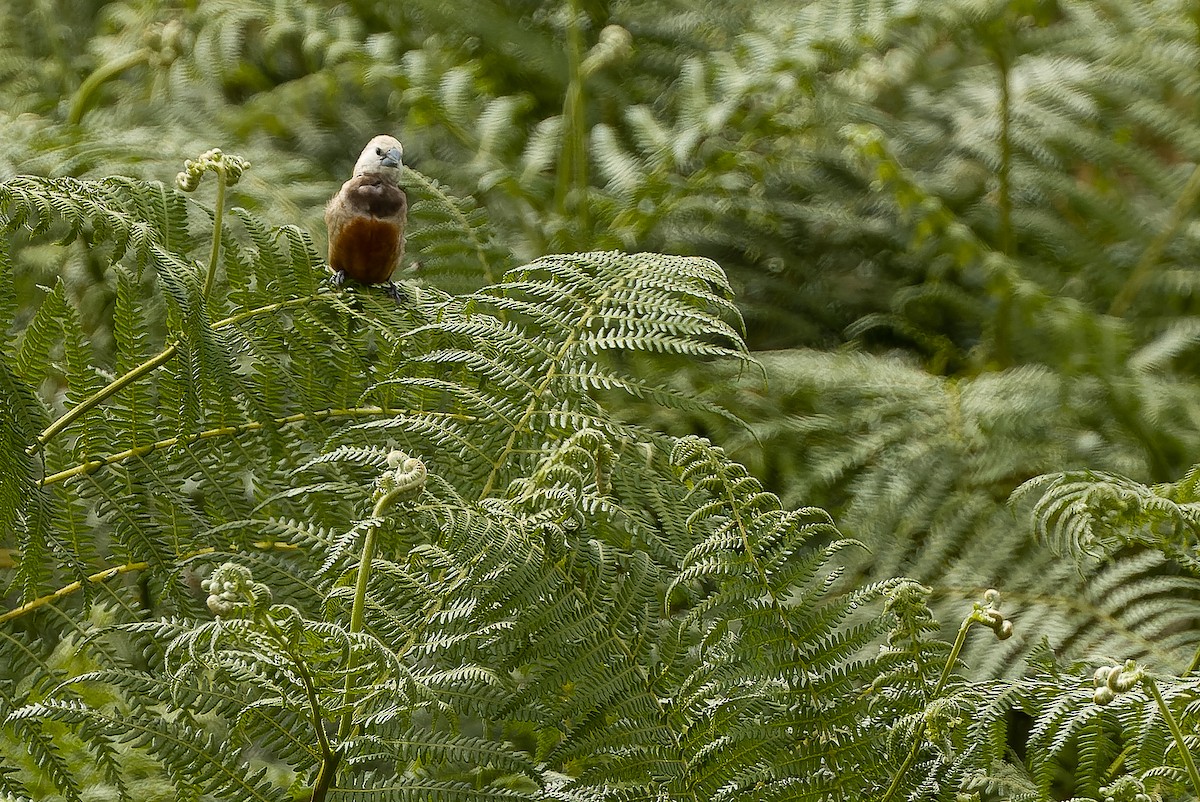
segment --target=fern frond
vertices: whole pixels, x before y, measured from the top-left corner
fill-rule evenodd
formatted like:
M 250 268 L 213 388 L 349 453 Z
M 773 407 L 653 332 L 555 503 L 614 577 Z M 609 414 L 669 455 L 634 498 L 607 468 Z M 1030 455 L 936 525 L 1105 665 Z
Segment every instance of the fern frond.
M 498 246 L 496 234 L 491 230 L 485 213 L 469 198 L 454 198 L 438 182 L 409 168 L 406 172 L 407 187 L 417 189 L 416 197 L 410 199 L 411 204 L 409 215 L 415 230 L 408 240 L 411 258 L 420 262 L 419 275 L 433 277 L 442 289 L 463 291 L 494 282 L 496 277 L 504 274 L 511 266 L 508 251 Z M 470 248 L 463 248 L 464 240 Z
M 1028 481 L 1014 492 L 1014 500 L 1038 495 L 1033 511 L 1038 533 L 1064 550 L 1076 553 L 1109 553 L 1122 543 L 1139 541 L 1159 547 L 1195 571 L 1200 565 L 1195 559 L 1193 546 L 1200 533 L 1200 497 L 1196 492 L 1200 469 L 1194 466 L 1180 482 L 1146 485 L 1114 474 L 1085 471 L 1047 475 Z
M 485 462 L 464 449 L 465 467 L 484 473 L 482 495 L 490 494 L 522 460 L 520 455 L 556 431 L 560 437 L 581 426 L 609 426 L 585 399 L 593 385 L 625 387 L 638 392 L 643 383 L 604 365 L 596 355 L 624 350 L 680 353 L 695 357 L 738 356 L 742 340 L 725 318 L 736 313 L 724 296 L 729 290 L 721 273 L 709 262 L 645 255 L 632 257 L 608 253 L 545 258 L 509 272 L 501 283 L 467 296 L 456 310 L 447 309 L 441 320 L 407 331 L 410 364 L 422 370 L 376 384 L 377 389 L 389 389 L 398 403 L 420 410 L 452 399 L 455 410 L 491 427 L 490 433 L 471 445 L 493 455 Z M 693 403 L 658 390 L 653 397 L 668 405 Z M 462 441 L 453 428 L 441 433 L 444 442 Z M 565 407 L 557 399 L 570 396 L 581 400 Z
M 215 793 L 237 794 L 240 798 L 265 802 L 278 798 L 270 785 L 264 780 L 265 770 L 235 773 L 227 768 L 230 757 L 236 756 L 238 751 L 214 735 L 207 735 L 187 724 L 170 725 L 161 719 L 111 715 L 77 703 L 59 702 L 28 706 L 10 715 L 10 721 L 26 723 L 55 722 L 84 726 L 98 737 L 120 740 L 123 744 L 145 748 L 161 760 L 163 766 L 174 774 L 176 766 L 187 765 L 192 768 L 186 776 L 177 776 L 178 781 L 185 787 L 203 788 Z

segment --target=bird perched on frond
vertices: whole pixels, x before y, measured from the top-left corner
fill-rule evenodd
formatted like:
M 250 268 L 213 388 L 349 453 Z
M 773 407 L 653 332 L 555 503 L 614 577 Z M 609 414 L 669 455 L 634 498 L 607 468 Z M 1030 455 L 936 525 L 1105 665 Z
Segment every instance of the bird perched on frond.
M 403 256 L 407 205 L 406 195 L 399 185 L 403 151 L 401 143 L 392 136 L 380 135 L 369 141 L 356 162 L 353 175 L 328 202 L 324 214 L 329 236 L 329 262 L 334 286 L 341 285 L 347 277 L 364 284 L 386 284 L 389 295 L 399 303 L 401 295 L 391 279 Z

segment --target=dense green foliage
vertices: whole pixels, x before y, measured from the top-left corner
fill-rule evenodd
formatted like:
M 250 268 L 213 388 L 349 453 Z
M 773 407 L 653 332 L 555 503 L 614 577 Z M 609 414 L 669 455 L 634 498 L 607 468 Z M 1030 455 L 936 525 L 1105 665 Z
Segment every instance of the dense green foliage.
M 695 799 L 1183 800 L 1198 796 L 1196 456 L 1200 442 L 1193 262 L 1198 249 L 1200 16 L 1193 3 L 1132 0 L 953 0 L 947 3 L 479 0 L 468 11 L 440 2 L 206 2 L 12 0 L 1 9 L 0 119 L 0 799 L 84 798 Z M 365 288 L 337 293 L 324 284 L 322 207 L 368 137 L 385 131 L 404 139 L 411 213 L 403 305 Z M 169 186 L 183 162 L 217 145 L 236 156 L 198 160 L 229 187 L 226 203 Z
M 8 750 L 23 741 L 41 781 L 8 769 L 0 781 L 17 795 L 41 796 L 50 781 L 68 798 L 81 798 L 85 782 L 67 745 L 86 750 L 116 794 L 137 797 L 118 754 L 130 746 L 153 757 L 179 793 L 272 799 L 288 784 L 337 796 L 359 788 L 397 799 L 638 798 L 661 789 L 683 798 L 861 795 L 891 782 L 890 767 L 873 759 L 892 720 L 919 711 L 929 673 L 948 658 L 908 620 L 924 611 L 921 590 L 900 580 L 857 588 L 837 582 L 845 542 L 821 509 L 789 511 L 720 451 L 699 438 L 670 438 L 613 417 L 591 394 L 594 388 L 697 414 L 708 406 L 631 372 L 621 363 L 637 352 L 685 355 L 693 360 L 744 359 L 739 319 L 722 272 L 708 259 L 603 253 L 547 257 L 507 270 L 498 282 L 459 297 L 409 283 L 402 306 L 369 289 L 339 293 L 321 285 L 325 266 L 296 228 L 267 230 L 245 209 L 236 213 L 244 236 L 221 236 L 220 275 L 203 270 L 207 244 L 187 233 L 197 215 L 182 193 L 154 183 L 23 178 L 0 184 L 0 202 L 13 225 L 110 247 L 119 290 L 112 321 L 119 379 L 107 384 L 60 284 L 49 290 L 4 362 L 7 383 L 2 501 L 20 558 L 11 584 L 29 603 L 6 616 L 18 626 L 0 648 L 14 672 L 5 699 Z M 76 592 L 43 595 L 72 576 L 98 618 L 83 631 L 55 633 L 77 656 L 65 666 L 36 653 L 49 604 Z M 51 422 L 35 388 L 61 383 L 75 418 L 67 428 Z M 193 163 L 232 183 L 243 169 L 236 158 L 212 153 Z M 877 700 L 862 691 L 882 670 L 916 684 L 896 699 L 889 684 Z M 894 649 L 870 659 L 867 647 L 890 632 Z M 123 587 L 109 580 L 136 570 L 145 580 Z

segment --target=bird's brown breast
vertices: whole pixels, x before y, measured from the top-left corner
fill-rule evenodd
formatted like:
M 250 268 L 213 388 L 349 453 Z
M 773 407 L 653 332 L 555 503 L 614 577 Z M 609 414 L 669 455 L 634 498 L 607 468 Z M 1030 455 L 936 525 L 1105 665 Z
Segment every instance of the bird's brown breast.
M 345 183 L 326 208 L 325 218 L 330 233 L 329 262 L 332 271 L 343 271 L 347 277 L 366 284 L 381 283 L 389 280 L 403 256 L 407 200 L 404 192 L 394 183 L 373 175 L 359 175 Z
M 374 175 L 364 175 L 353 178 L 344 185 L 341 192 L 349 209 L 355 212 L 381 218 L 390 218 L 407 213 L 407 202 L 405 193 L 395 184 Z
M 401 251 L 401 232 L 393 222 L 367 217 L 354 217 L 347 221 L 331 242 L 329 261 L 333 271 L 344 271 L 346 276 L 362 283 L 370 284 L 383 282 L 388 280 L 398 264 Z

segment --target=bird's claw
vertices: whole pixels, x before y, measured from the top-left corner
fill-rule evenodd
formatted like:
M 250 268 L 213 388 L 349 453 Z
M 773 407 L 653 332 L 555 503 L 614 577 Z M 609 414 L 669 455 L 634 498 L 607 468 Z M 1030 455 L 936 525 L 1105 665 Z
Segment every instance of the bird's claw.
M 397 305 L 401 305 L 404 302 L 400 291 L 394 281 L 388 281 L 385 287 L 385 291 L 394 301 Z
M 333 273 L 329 280 L 330 284 L 334 287 L 339 287 L 343 285 L 346 279 L 346 274 L 344 270 L 338 270 Z

